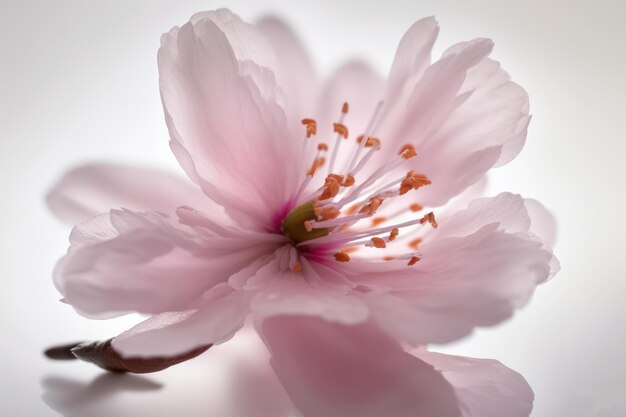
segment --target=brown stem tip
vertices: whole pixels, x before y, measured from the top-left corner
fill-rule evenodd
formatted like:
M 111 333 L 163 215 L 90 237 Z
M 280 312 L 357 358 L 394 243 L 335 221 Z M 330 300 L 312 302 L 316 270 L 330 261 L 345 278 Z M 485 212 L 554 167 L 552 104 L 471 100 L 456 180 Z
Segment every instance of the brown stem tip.
M 115 351 L 111 344 L 113 338 L 108 340 L 97 342 L 88 342 L 76 343 L 58 346 L 47 349 L 44 353 L 48 358 L 56 360 L 64 360 L 79 359 L 83 361 L 92 363 L 106 370 L 113 372 L 126 372 L 139 374 L 157 372 L 165 369 L 169 367 L 193 358 L 203 353 L 211 347 L 211 345 L 201 346 L 180 355 L 168 357 L 143 357 L 125 358 Z

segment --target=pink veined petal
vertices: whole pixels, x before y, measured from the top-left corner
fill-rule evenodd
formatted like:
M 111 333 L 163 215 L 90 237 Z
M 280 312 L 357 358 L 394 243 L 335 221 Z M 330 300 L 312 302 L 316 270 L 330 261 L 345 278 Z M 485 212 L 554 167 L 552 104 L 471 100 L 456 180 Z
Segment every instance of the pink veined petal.
M 166 212 L 172 212 L 177 206 L 188 205 L 208 210 L 223 222 L 228 218 L 222 214 L 223 210 L 204 195 L 198 187 L 182 178 L 162 170 L 151 168 L 144 168 L 112 163 L 94 163 L 80 166 L 69 171 L 53 186 L 46 198 L 49 208 L 55 215 L 68 224 L 74 224 L 91 218 L 99 214 L 106 213 L 113 208 L 125 208 L 138 211 L 152 210 Z
M 451 342 L 470 333 L 474 327 L 495 325 L 511 316 L 515 310 L 526 304 L 536 287 L 554 274 L 555 259 L 550 248 L 528 232 L 530 221 L 523 199 L 516 195 L 504 193 L 494 198 L 474 200 L 468 207 L 449 218 L 439 219 L 440 228 L 429 233 L 420 247 L 423 259 L 412 267 L 390 263 L 363 262 L 350 266 L 352 279 L 375 289 L 364 295 L 376 320 L 394 336 L 416 345 Z
M 187 310 L 206 291 L 218 283 L 226 281 L 229 276 L 257 257 L 272 252 L 275 243 L 256 240 L 244 235 L 240 238 L 219 236 L 207 230 L 182 225 L 172 218 L 156 213 L 138 213 L 114 210 L 108 215 L 103 215 L 80 224 L 73 231 L 70 239 L 72 244 L 67 255 L 58 262 L 54 274 L 55 285 L 67 302 L 83 315 L 94 318 L 106 318 L 123 314 L 132 311 L 154 314 L 168 311 Z
M 534 396 L 532 389 L 520 374 L 506 367 L 499 362 L 494 360 L 478 359 L 439 354 L 421 349 L 414 353 L 419 358 L 434 366 L 454 388 L 463 417 L 528 417 L 532 411 Z
M 287 102 L 286 109 L 290 120 L 299 123 L 300 119 L 310 116 L 315 109 L 315 100 L 319 81 L 312 62 L 306 50 L 292 29 L 283 21 L 276 17 L 267 17 L 255 24 L 268 40 L 272 47 L 275 56 L 279 58 L 274 67 L 278 83 L 286 94 Z
M 299 316 L 278 316 L 259 323 L 258 330 L 270 351 L 272 366 L 296 406 L 304 417 L 378 417 L 383 416 L 404 417 L 427 416 L 447 417 L 460 416 L 456 398 L 452 388 L 433 367 L 403 351 L 399 345 L 371 324 L 348 326 L 329 323 L 321 319 Z
M 245 57 L 254 55 L 240 52 L 246 48 L 240 44 L 253 35 L 263 37 L 255 28 L 233 17 L 230 21 L 230 39 L 211 18 L 202 16 L 164 35 L 159 53 L 160 88 L 173 151 L 183 167 L 193 180 L 198 182 L 205 193 L 222 206 L 239 222 L 258 229 L 265 229 L 272 224 L 272 217 L 282 209 L 295 190 L 301 173 L 298 152 L 301 143 L 289 133 L 283 109 L 278 103 L 279 90 L 272 71 L 249 59 L 239 60 L 238 55 Z M 231 34 L 241 32 L 247 35 L 242 39 L 236 39 Z
M 187 352 L 204 345 L 221 343 L 231 338 L 243 325 L 245 318 L 248 314 L 248 297 L 245 293 L 232 290 L 227 285 L 222 284 L 209 291 L 204 297 L 198 309 L 176 312 L 167 312 L 158 314 L 141 323 L 113 339 L 112 345 L 120 354 L 126 357 L 162 357 L 173 356 Z

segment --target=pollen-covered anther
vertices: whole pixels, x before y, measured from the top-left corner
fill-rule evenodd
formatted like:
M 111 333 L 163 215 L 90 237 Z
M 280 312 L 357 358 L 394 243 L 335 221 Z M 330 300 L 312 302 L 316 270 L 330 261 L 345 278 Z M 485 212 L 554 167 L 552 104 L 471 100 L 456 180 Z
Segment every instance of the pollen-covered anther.
M 406 176 L 401 183 L 399 193 L 401 196 L 411 190 L 416 190 L 426 185 L 430 185 L 431 181 L 424 175 L 420 174 L 416 174 L 413 170 L 407 172 Z
M 329 148 L 327 144 L 322 142 L 317 145 L 317 149 L 320 151 L 328 151 Z
M 421 258 L 417 256 L 412 256 L 409 260 L 407 264 L 409 266 L 411 266 L 417 263 Z
M 344 102 L 342 106 L 341 112 L 344 114 L 347 114 L 349 111 L 349 106 L 348 102 Z
M 340 210 L 333 206 L 329 206 L 331 207 L 327 207 L 320 210 L 319 215 L 316 213 L 317 217 L 318 215 L 318 220 L 329 220 L 337 218 L 340 214 Z
M 305 220 L 303 223 L 305 228 L 307 232 L 312 232 L 313 228 L 313 224 L 312 221 L 308 220 Z
M 296 261 L 293 265 L 292 269 L 293 269 L 294 272 L 298 272 L 302 271 L 303 267 L 301 262 L 300 261 Z
M 366 141 L 364 145 L 366 148 L 374 147 L 380 148 L 380 140 L 377 138 L 369 136 Z M 359 135 L 357 138 L 357 143 L 359 143 L 359 144 L 363 141 L 364 137 L 364 135 Z
M 424 207 L 419 204 L 416 203 L 409 205 L 409 209 L 413 212 L 418 212 L 422 210 L 423 208 Z
M 399 234 L 399 230 L 398 228 L 394 228 L 390 231 L 389 240 L 390 241 L 392 241 L 396 239 Z
M 335 260 L 339 262 L 349 262 L 350 260 L 350 259 L 349 255 L 344 252 L 341 251 L 334 254 L 334 256 Z
M 333 131 L 341 136 L 345 139 L 347 139 L 349 134 L 348 128 L 343 124 L 341 123 L 333 123 Z
M 341 184 L 341 185 L 345 187 L 349 187 L 355 184 L 355 179 L 353 175 L 348 174 L 345 178 Z
M 421 238 L 417 238 L 415 239 L 414 239 L 408 243 L 409 244 L 407 245 L 413 249 L 417 249 L 420 244 L 421 244 L 422 240 Z
M 307 138 L 309 138 L 317 133 L 317 124 L 315 120 L 310 118 L 305 118 L 301 120 L 301 122 L 305 127 L 306 125 L 306 134 Z
M 377 209 L 382 205 L 383 199 L 378 198 L 374 197 L 364 206 L 359 210 L 359 213 L 366 213 L 371 216 L 375 213 Z
M 329 174 L 326 178 L 324 186 L 322 193 L 319 198 L 319 200 L 326 200 L 335 197 L 339 193 L 341 185 L 337 178 L 336 174 Z M 344 177 L 339 176 L 342 178 Z
M 372 243 L 374 247 L 379 248 L 386 248 L 386 244 L 385 240 L 379 237 L 373 237 L 371 240 Z
M 420 219 L 420 224 L 424 225 L 426 223 L 430 223 L 432 227 L 436 229 L 438 226 L 438 224 L 435 218 L 435 216 L 433 212 L 429 212 Z
M 413 146 L 409 144 L 406 144 L 400 149 L 399 154 L 400 155 L 406 160 L 407 160 L 417 155 L 417 152 Z

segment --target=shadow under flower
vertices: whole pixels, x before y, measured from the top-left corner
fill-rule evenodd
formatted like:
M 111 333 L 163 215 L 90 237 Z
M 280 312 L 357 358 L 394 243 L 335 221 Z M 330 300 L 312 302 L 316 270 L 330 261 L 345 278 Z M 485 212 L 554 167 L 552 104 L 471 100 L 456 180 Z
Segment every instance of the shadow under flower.
M 111 414 L 113 410 L 117 408 L 115 401 L 118 394 L 126 392 L 148 392 L 161 390 L 163 386 L 145 377 L 127 374 L 104 373 L 98 376 L 88 383 L 60 376 L 48 376 L 42 379 L 41 384 L 44 389 L 43 400 L 49 407 L 67 417 L 82 417 L 86 416 L 99 417 L 108 417 L 122 414 Z

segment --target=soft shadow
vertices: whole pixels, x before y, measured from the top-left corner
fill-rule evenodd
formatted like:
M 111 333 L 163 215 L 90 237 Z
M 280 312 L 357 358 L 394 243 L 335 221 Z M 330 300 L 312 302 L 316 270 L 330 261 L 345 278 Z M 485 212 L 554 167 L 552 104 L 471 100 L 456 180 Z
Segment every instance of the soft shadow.
M 163 386 L 145 377 L 128 374 L 103 373 L 88 383 L 60 376 L 48 376 L 42 379 L 41 384 L 44 389 L 42 399 L 49 407 L 67 417 L 111 417 L 111 408 L 114 398 L 123 393 L 152 392 L 160 390 Z

